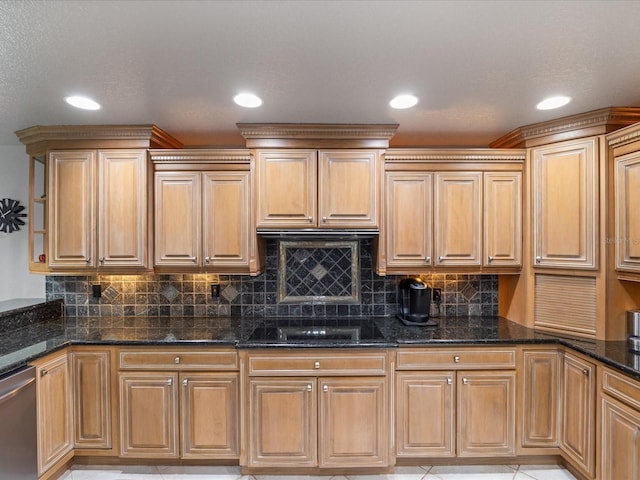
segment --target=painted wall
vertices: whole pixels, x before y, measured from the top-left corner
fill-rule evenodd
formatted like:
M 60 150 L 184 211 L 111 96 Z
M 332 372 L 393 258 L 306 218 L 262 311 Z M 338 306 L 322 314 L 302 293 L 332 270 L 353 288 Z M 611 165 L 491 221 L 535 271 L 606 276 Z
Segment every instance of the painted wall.
M 0 232 L 0 301 L 18 298 L 45 298 L 45 277 L 41 275 L 31 275 L 28 270 L 28 237 L 27 224 L 18 231 L 10 234 Z M 10 198 L 18 200 L 28 208 L 28 175 L 29 165 L 24 146 L 0 145 L 0 198 Z

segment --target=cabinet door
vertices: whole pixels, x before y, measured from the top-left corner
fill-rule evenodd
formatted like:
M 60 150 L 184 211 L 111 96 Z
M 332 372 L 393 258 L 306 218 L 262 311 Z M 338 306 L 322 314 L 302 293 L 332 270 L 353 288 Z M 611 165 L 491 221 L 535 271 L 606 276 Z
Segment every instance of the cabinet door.
M 522 447 L 558 447 L 558 421 L 560 390 L 560 353 L 556 350 L 523 350 L 522 393 L 522 433 Z
M 455 372 L 397 372 L 396 377 L 396 435 L 397 457 L 453 457 L 455 453 L 455 398 L 454 384 Z
M 140 372 L 136 373 L 119 373 L 120 423 L 120 456 L 125 457 L 174 458 L 179 457 L 178 444 L 178 393 L 177 389 L 178 373 L 155 373 Z
M 516 430 L 515 403 L 515 396 L 516 376 L 515 372 L 481 371 L 459 371 L 457 379 L 458 409 L 457 419 L 458 423 L 458 456 L 465 457 L 511 456 L 515 454 L 515 434 Z
M 416 173 L 412 174 L 396 173 L 386 173 L 386 222 L 385 229 L 388 267 L 422 267 L 432 265 L 432 212 L 433 208 L 432 187 L 432 173 Z
M 532 149 L 533 246 L 535 265 L 546 267 L 596 269 L 597 265 L 596 239 L 598 238 L 598 138 L 592 138 Z
M 104 449 L 110 449 L 112 444 L 111 431 L 111 396 L 110 373 L 110 351 L 96 351 L 94 352 L 72 352 L 70 356 L 72 372 L 74 417 L 75 448 Z
M 49 186 L 48 191 L 50 196 L 49 207 L 49 264 L 52 269 L 66 269 L 95 268 L 97 264 L 96 253 L 95 221 L 96 209 L 96 151 L 52 151 L 49 156 Z
M 203 225 L 204 265 L 223 272 L 225 268 L 249 268 L 249 257 L 251 205 L 251 197 L 249 177 L 249 172 L 229 173 L 225 172 L 203 173 Z
M 73 449 L 73 428 L 71 390 L 71 385 L 67 356 L 65 352 L 37 366 L 36 377 L 38 432 L 38 470 L 40 476 Z
M 249 444 L 248 467 L 300 466 L 317 466 L 317 403 L 316 378 L 252 378 L 249 382 L 249 407 L 248 414 Z
M 388 408 L 386 378 L 382 377 L 358 378 L 351 377 L 347 378 L 319 378 L 320 409 L 319 414 L 320 467 L 364 467 L 387 466 L 389 462 L 389 445 Z
M 435 173 L 435 211 L 434 216 L 435 242 L 435 266 L 481 266 L 482 190 L 482 172 L 464 172 L 462 173 Z
M 374 228 L 378 227 L 379 160 L 378 151 L 372 151 L 328 150 L 319 152 L 319 166 L 318 195 L 319 199 L 318 226 L 331 228 L 338 227 L 361 227 Z
M 284 151 L 258 151 L 256 162 L 257 194 L 257 227 L 311 227 L 316 226 L 317 176 L 317 156 L 315 150 L 286 150 Z
M 640 273 L 640 151 L 616 159 L 615 198 L 616 224 L 615 246 L 616 256 L 616 268 L 621 271 Z
M 601 461 L 602 465 L 601 480 L 618 480 L 622 479 L 635 480 L 640 480 L 640 413 L 607 397 L 602 397 L 602 432 Z
M 484 172 L 484 215 L 483 260 L 484 266 L 497 267 L 520 267 L 522 263 L 522 176 L 521 172 L 500 173 Z
M 238 433 L 239 429 L 238 416 L 238 374 L 189 373 L 181 375 L 182 392 L 181 397 L 182 449 L 182 458 L 237 458 L 239 454 Z
M 155 265 L 162 266 L 198 266 L 201 259 L 199 258 L 201 241 L 201 175 L 197 173 L 165 172 L 157 172 L 155 176 Z
M 106 150 L 98 152 L 99 166 L 99 202 L 98 206 L 99 228 L 99 267 L 129 267 L 142 269 L 148 267 L 147 252 L 148 247 L 147 162 L 146 150 Z
M 570 460 L 587 473 L 592 476 L 594 471 L 594 437 L 595 431 L 594 427 L 595 415 L 595 366 L 572 355 L 565 353 L 563 363 L 563 386 L 561 399 L 562 411 L 561 438 L 561 448 Z

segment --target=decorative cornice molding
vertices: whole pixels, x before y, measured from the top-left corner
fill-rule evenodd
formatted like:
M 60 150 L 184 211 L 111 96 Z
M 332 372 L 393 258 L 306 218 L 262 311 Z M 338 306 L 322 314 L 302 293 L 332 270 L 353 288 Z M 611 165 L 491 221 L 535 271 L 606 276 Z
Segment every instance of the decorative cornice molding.
M 523 149 L 492 149 L 488 148 L 472 149 L 433 149 L 429 148 L 421 149 L 392 149 L 387 150 L 385 154 L 385 162 L 401 161 L 404 162 L 511 162 L 524 162 L 526 157 L 526 151 Z
M 241 135 L 246 139 L 364 139 L 391 139 L 395 134 L 399 124 L 251 124 L 237 123 Z
M 185 150 L 150 150 L 150 157 L 152 162 L 157 163 L 171 163 L 175 162 L 188 163 L 197 163 L 201 162 L 206 163 L 216 162 L 235 163 L 249 163 L 251 159 L 250 151 L 245 149 L 187 149 Z
M 608 135 L 607 138 L 608 144 L 613 147 L 639 140 L 640 140 L 640 126 L 636 125 L 632 125 L 632 126 L 619 130 L 614 133 Z

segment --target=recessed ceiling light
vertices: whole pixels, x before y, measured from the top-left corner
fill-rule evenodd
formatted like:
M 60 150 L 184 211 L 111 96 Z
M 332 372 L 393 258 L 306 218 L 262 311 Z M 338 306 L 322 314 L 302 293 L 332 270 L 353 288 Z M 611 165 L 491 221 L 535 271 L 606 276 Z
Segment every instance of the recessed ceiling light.
M 96 102 L 88 97 L 76 96 L 70 96 L 65 98 L 65 101 L 69 104 L 77 108 L 88 110 L 97 110 L 101 108 L 101 105 Z
M 559 108 L 568 104 L 571 100 L 571 98 L 567 96 L 553 96 L 555 97 L 550 97 L 540 102 L 535 107 L 540 110 L 547 110 Z
M 241 93 L 232 98 L 237 105 L 248 108 L 255 108 L 261 106 L 263 102 L 261 98 L 253 94 L 249 93 Z
M 399 95 L 393 98 L 389 103 L 390 106 L 395 109 L 403 109 L 410 108 L 414 106 L 418 103 L 418 99 L 415 95 L 406 94 L 404 95 Z

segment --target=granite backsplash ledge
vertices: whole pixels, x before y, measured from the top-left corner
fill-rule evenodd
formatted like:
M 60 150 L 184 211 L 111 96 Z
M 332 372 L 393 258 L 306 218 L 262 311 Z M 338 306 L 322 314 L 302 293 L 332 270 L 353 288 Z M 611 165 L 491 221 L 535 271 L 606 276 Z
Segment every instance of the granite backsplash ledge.
M 397 313 L 397 284 L 404 277 L 396 276 L 379 277 L 373 270 L 371 240 L 357 241 L 353 254 L 357 263 L 349 255 L 349 246 L 343 243 L 333 244 L 326 242 L 317 248 L 307 243 L 289 246 L 289 251 L 283 251 L 277 240 L 268 240 L 264 273 L 258 276 L 200 274 L 123 276 L 117 275 L 70 276 L 46 276 L 46 300 L 64 300 L 65 316 L 72 317 L 170 316 L 175 317 L 303 316 L 322 317 L 349 316 L 389 316 Z M 493 316 L 498 314 L 498 276 L 492 275 L 435 274 L 421 276 L 433 287 L 442 289 L 441 316 Z M 212 297 L 211 284 L 220 284 L 220 295 L 216 298 Z M 101 285 L 101 298 L 95 298 L 92 294 L 93 285 Z M 357 290 L 357 294 L 349 298 L 335 300 L 336 295 L 347 295 Z M 298 294 L 303 289 L 305 298 L 286 295 L 292 292 Z M 356 290 L 352 282 L 359 282 Z
M 64 302 L 60 299 L 48 301 L 35 299 L 18 299 L 14 300 L 0 302 L 0 333 L 8 332 L 38 324 L 54 321 L 62 317 L 64 310 Z

